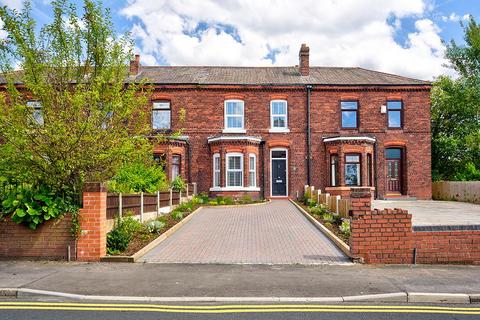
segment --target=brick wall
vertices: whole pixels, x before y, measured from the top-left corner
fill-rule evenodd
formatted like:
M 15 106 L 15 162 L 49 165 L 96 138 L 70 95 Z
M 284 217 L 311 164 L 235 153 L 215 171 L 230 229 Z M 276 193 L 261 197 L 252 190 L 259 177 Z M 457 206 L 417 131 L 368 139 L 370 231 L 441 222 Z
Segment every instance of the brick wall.
M 86 183 L 84 187 L 83 196 L 83 206 L 80 210 L 80 221 L 81 233 L 77 241 L 77 259 L 80 261 L 100 261 L 100 258 L 106 255 L 106 239 L 107 227 L 106 222 L 107 200 L 107 194 L 105 186 L 99 183 Z
M 353 257 L 370 264 L 410 264 L 415 262 L 422 264 L 441 264 L 445 263 L 464 264 L 480 264 L 480 230 L 456 230 L 414 231 L 412 227 L 411 216 L 406 210 L 398 209 L 371 210 L 371 201 L 369 189 L 365 188 L 356 188 L 351 194 L 351 228 L 350 249 Z
M 409 195 L 422 199 L 431 199 L 430 156 L 430 104 L 428 88 L 396 87 L 329 87 L 315 86 L 311 96 L 312 152 L 312 184 L 324 190 L 329 185 L 328 162 L 326 150 L 321 137 L 337 135 L 365 135 L 374 136 L 377 140 L 378 159 L 376 168 L 379 198 L 386 194 L 384 151 L 386 147 L 401 147 L 405 149 L 404 191 Z M 302 195 L 303 187 L 307 182 L 306 107 L 306 89 L 302 87 L 221 86 L 212 86 L 166 85 L 157 87 L 152 94 L 152 100 L 167 100 L 171 102 L 173 130 L 185 129 L 181 133 L 189 137 L 190 153 L 190 180 L 197 182 L 199 192 L 207 192 L 212 186 L 212 153 L 207 142 L 208 137 L 222 134 L 224 127 L 224 100 L 233 98 L 245 100 L 245 135 L 261 137 L 265 141 L 263 162 L 265 166 L 264 177 L 259 177 L 258 186 L 265 185 L 265 196 L 269 197 L 270 185 L 269 151 L 278 142 L 289 150 L 288 178 L 289 195 L 293 197 L 298 193 Z M 285 99 L 288 103 L 288 117 L 289 133 L 270 133 L 270 101 L 274 99 Z M 339 101 L 342 99 L 357 99 L 359 103 L 360 128 L 353 130 L 341 130 Z M 388 130 L 386 124 L 387 120 L 386 115 L 380 112 L 380 106 L 386 103 L 387 99 L 401 99 L 404 103 L 404 128 L 399 130 Z M 179 123 L 179 111 L 182 107 L 187 112 L 184 124 Z
M 362 260 L 366 263 L 373 264 L 381 263 L 390 264 L 407 264 L 412 263 L 412 230 L 411 215 L 405 210 L 399 209 L 371 210 L 371 204 L 370 189 L 366 188 L 358 188 L 353 191 L 351 195 L 351 211 L 352 219 L 351 223 L 352 235 L 350 241 L 351 252 L 355 258 Z
M 10 258 L 15 257 L 61 259 L 66 259 L 67 255 L 68 245 L 71 249 L 71 258 L 75 259 L 75 240 L 70 231 L 72 224 L 70 215 L 67 215 L 61 219 L 48 221 L 40 225 L 36 230 L 32 230 L 21 224 L 17 224 L 8 218 L 0 222 L 0 258 Z
M 426 231 L 413 232 L 413 244 L 416 249 L 417 259 L 417 263 L 434 264 L 442 264 L 446 263 L 457 264 L 480 264 L 480 230 L 458 230 L 456 231 L 446 231 L 424 232 Z

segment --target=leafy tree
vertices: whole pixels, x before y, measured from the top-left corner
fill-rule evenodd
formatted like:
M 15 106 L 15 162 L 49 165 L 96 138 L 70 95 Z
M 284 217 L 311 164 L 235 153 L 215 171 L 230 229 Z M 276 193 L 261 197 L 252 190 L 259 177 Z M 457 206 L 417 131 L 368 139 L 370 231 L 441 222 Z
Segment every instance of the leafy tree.
M 130 193 L 143 192 L 153 193 L 160 190 L 168 190 L 168 185 L 167 178 L 161 166 L 154 163 L 146 164 L 142 162 L 134 162 L 132 163 L 128 163 L 122 166 L 112 179 L 109 181 L 108 186 L 109 191 L 114 192 Z
M 443 76 L 438 78 L 433 85 L 431 100 L 432 100 L 431 112 L 432 120 L 432 164 L 434 180 L 480 180 L 480 27 L 472 17 L 469 22 L 464 28 L 465 32 L 465 46 L 459 46 L 453 40 L 447 47 L 446 56 L 450 62 L 452 68 L 459 74 L 458 78 Z
M 53 11 L 52 22 L 38 29 L 31 15 L 31 5 L 27 2 L 21 12 L 10 10 L 6 7 L 0 8 L 0 17 L 8 37 L 0 43 L 0 180 L 30 190 L 43 189 L 45 194 L 64 198 L 65 194 L 78 194 L 84 181 L 104 181 L 114 175 L 123 164 L 132 160 L 143 161 L 151 155 L 151 146 L 146 137 L 150 130 L 148 116 L 145 110 L 148 92 L 144 84 L 125 83 L 129 76 L 128 64 L 132 54 L 133 43 L 129 35 L 119 36 L 113 31 L 109 10 L 103 8 L 100 1 L 84 0 L 83 7 L 79 8 L 65 0 L 53 0 L 51 4 Z

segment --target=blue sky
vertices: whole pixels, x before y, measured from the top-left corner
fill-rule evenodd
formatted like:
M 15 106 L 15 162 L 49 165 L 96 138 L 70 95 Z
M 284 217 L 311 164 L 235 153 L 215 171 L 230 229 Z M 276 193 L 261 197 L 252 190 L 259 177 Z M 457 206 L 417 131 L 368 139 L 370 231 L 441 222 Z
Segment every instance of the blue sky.
M 132 32 L 136 41 L 136 51 L 141 54 L 142 64 L 191 65 L 290 65 L 297 64 L 298 52 L 301 43 L 306 43 L 311 47 L 311 65 L 358 66 L 430 80 L 439 74 L 452 72 L 444 67 L 445 61 L 443 57 L 444 45 L 442 41 L 454 40 L 462 44 L 463 33 L 460 24 L 469 15 L 480 18 L 480 3 L 476 0 L 300 0 L 293 1 L 255 0 L 230 1 L 214 0 L 127 0 L 103 0 L 104 6 L 111 9 L 117 33 Z M 51 15 L 50 0 L 36 0 L 32 2 L 34 17 L 40 25 L 49 21 Z M 21 8 L 21 0 L 0 0 L 0 3 L 15 8 Z M 77 5 L 81 6 L 82 1 L 76 0 Z

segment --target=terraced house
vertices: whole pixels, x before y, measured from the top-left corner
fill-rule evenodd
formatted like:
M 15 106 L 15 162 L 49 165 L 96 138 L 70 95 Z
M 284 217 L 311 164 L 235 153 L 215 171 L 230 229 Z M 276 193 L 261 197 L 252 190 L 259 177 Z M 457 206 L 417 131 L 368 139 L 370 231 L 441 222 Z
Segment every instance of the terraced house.
M 428 82 L 360 68 L 330 67 L 313 67 L 309 65 L 309 47 L 302 45 L 299 54 L 299 66 L 284 67 L 141 66 L 139 55 L 130 65 L 131 81 L 147 80 L 155 86 L 151 101 L 152 131 L 165 131 L 183 129 L 183 135 L 155 145 L 155 159 L 166 159 L 166 169 L 172 179 L 179 174 L 190 181 L 197 182 L 199 191 L 209 192 L 212 196 L 219 195 L 239 196 L 247 194 L 254 198 L 295 197 L 302 195 L 306 183 L 334 195 L 346 195 L 354 186 L 368 186 L 376 198 L 402 197 L 431 198 L 430 103 L 429 97 L 431 86 Z M 185 112 L 186 122 L 179 121 L 182 108 Z

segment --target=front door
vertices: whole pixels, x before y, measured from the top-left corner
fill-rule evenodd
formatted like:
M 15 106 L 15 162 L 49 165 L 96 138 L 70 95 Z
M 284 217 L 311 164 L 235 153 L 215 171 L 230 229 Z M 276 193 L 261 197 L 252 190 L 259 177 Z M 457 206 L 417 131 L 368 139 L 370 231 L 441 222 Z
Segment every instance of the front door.
M 387 193 L 394 194 L 401 194 L 402 190 L 402 162 L 401 149 L 393 148 L 387 150 L 386 168 L 387 176 Z
M 288 196 L 287 175 L 287 150 L 281 150 L 275 149 L 271 151 L 271 195 L 275 197 L 276 196 Z

